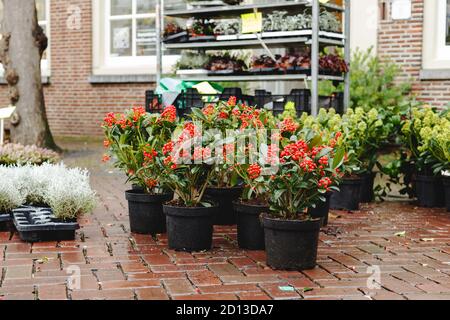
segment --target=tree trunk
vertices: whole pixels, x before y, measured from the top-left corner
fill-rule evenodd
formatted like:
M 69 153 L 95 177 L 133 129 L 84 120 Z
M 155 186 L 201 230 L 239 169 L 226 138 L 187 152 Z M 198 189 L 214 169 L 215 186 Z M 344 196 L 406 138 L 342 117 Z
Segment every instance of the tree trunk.
M 11 120 L 11 137 L 13 142 L 28 145 L 34 144 L 38 146 L 58 149 L 51 134 L 47 120 L 43 90 L 41 79 L 41 68 L 40 63 L 43 53 L 47 47 L 47 38 L 38 24 L 35 0 L 3 0 L 3 16 L 0 45 L 0 58 L 5 70 L 5 79 L 9 86 L 9 97 L 12 105 L 16 105 L 16 111 Z

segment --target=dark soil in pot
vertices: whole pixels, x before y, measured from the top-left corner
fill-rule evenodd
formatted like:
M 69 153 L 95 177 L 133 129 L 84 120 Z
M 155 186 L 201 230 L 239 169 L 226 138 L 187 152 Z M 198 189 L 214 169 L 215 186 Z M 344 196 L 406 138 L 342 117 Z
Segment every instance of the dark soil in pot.
M 316 265 L 317 253 L 321 221 L 320 219 L 310 220 L 287 220 L 273 219 L 266 215 L 262 216 L 265 235 L 265 242 L 267 258 L 267 264 L 274 269 L 287 270 L 304 270 L 313 269 Z
M 224 188 L 216 188 L 210 187 L 206 189 L 205 194 L 207 198 L 214 202 L 218 204 L 218 209 L 216 214 L 213 220 L 214 225 L 233 225 L 237 223 L 236 214 L 233 207 L 233 202 L 237 200 L 242 194 L 243 189 L 242 187 Z
M 418 200 L 419 206 L 424 207 L 443 207 L 445 202 L 443 188 L 443 182 L 440 176 L 428 175 L 424 175 L 418 174 L 416 178 L 416 192 Z
M 368 173 L 366 173 L 362 175 L 361 176 L 362 180 L 361 189 L 360 202 L 363 203 L 369 203 L 373 201 L 374 201 L 374 182 L 376 174 L 372 172 Z
M 269 207 L 262 205 L 248 203 L 239 201 L 234 201 L 234 208 L 237 214 L 237 235 L 239 248 L 251 250 L 264 250 L 265 246 L 264 229 L 261 222 L 260 215 L 265 212 L 269 212 Z
M 213 225 L 213 217 L 218 208 L 217 206 L 209 207 L 181 207 L 169 204 L 167 204 L 162 207 L 166 216 L 167 225 L 168 243 L 170 249 L 192 252 L 193 251 L 197 251 L 210 250 L 212 245 Z
M 132 190 L 143 192 L 144 192 L 144 188 L 141 186 L 137 184 L 132 184 Z
M 330 208 L 338 210 L 358 210 L 360 201 L 361 192 L 362 178 L 360 177 L 354 177 L 350 178 L 344 178 L 339 186 L 340 190 L 339 192 L 333 192 L 330 199 Z
M 315 208 L 309 208 L 308 210 L 308 214 L 313 218 L 317 218 L 321 219 L 322 223 L 321 225 L 323 226 L 327 226 L 328 224 L 329 213 L 330 205 L 331 192 L 327 192 L 325 195 L 326 201 L 324 202 L 320 201 L 316 206 Z
M 138 190 L 130 190 L 125 192 L 129 207 L 130 232 L 142 234 L 150 234 L 152 235 L 166 232 L 166 221 L 162 205 L 164 203 L 173 199 L 173 193 L 161 194 L 148 194 Z
M 445 205 L 448 212 L 450 212 L 450 176 L 442 176 L 443 186 L 444 184 L 445 196 Z

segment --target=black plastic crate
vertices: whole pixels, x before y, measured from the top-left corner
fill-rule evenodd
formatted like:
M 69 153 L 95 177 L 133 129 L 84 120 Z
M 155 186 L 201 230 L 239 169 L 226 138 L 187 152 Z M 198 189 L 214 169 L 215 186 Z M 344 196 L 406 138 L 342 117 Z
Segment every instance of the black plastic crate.
M 177 109 L 178 116 L 183 117 L 189 114 L 192 108 L 201 108 L 212 102 L 222 101 L 226 101 L 232 96 L 236 97 L 238 102 L 242 102 L 259 108 L 263 108 L 268 105 L 272 105 L 272 112 L 276 115 L 281 114 L 284 110 L 285 105 L 289 102 L 293 102 L 298 116 L 305 112 L 311 114 L 311 94 L 309 89 L 293 89 L 289 94 L 285 95 L 272 94 L 271 92 L 264 90 L 255 90 L 255 96 L 243 95 L 241 88 L 225 88 L 222 94 L 201 94 L 195 89 L 191 88 L 179 94 L 174 103 Z M 334 108 L 338 113 L 342 114 L 344 109 L 344 101 L 342 93 L 336 93 L 330 96 L 319 96 L 319 108 L 329 109 Z M 146 91 L 146 111 L 154 113 L 160 112 L 164 109 L 161 97 L 152 91 Z
M 27 242 L 59 241 L 66 240 L 75 240 L 75 230 L 79 229 L 79 224 L 75 221 L 64 221 L 55 217 L 49 208 L 25 207 L 13 210 L 13 221 L 21 239 Z

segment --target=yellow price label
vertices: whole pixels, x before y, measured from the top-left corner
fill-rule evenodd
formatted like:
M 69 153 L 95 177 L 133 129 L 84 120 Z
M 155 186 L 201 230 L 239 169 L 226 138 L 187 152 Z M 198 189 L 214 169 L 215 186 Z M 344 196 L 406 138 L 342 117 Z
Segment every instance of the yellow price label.
M 249 33 L 257 33 L 262 31 L 262 14 L 261 12 L 257 12 L 255 13 L 241 14 L 242 26 L 241 34 L 242 33 L 244 34 Z

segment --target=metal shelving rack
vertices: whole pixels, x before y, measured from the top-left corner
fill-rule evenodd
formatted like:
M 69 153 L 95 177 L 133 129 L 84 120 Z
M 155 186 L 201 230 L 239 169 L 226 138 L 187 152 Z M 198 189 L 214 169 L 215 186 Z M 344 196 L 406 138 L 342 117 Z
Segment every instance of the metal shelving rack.
M 350 99 L 350 73 L 346 73 L 344 77 L 323 75 L 319 74 L 319 52 L 321 46 L 335 46 L 344 47 L 345 61 L 350 62 L 350 0 L 344 0 L 344 7 L 327 3 L 321 3 L 317 0 L 275 1 L 271 3 L 210 7 L 179 10 L 164 10 L 164 0 L 157 0 L 156 9 L 156 33 L 157 41 L 156 45 L 157 57 L 157 83 L 161 79 L 162 71 L 163 48 L 167 49 L 216 50 L 238 48 L 262 48 L 261 39 L 223 40 L 223 41 L 179 43 L 163 44 L 162 37 L 164 26 L 164 17 L 168 16 L 176 18 L 205 17 L 219 18 L 236 16 L 242 13 L 250 13 L 256 10 L 263 12 L 284 9 L 312 8 L 312 30 L 306 30 L 302 35 L 291 37 L 262 38 L 266 46 L 275 48 L 291 46 L 296 44 L 311 46 L 311 75 L 299 74 L 239 75 L 228 76 L 210 75 L 179 76 L 182 80 L 203 81 L 298 81 L 311 80 L 311 114 L 316 116 L 318 112 L 319 101 L 318 88 L 319 80 L 344 81 L 344 111 L 348 107 Z M 343 13 L 344 30 L 343 34 L 336 34 L 336 38 L 325 37 L 326 33 L 319 30 L 320 7 L 333 11 Z

